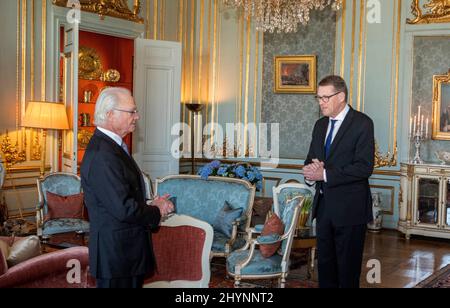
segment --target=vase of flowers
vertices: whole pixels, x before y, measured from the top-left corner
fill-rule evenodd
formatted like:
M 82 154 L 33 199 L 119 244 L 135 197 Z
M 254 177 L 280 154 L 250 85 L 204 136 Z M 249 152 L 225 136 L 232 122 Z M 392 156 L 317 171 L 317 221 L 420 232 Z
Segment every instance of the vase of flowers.
M 217 160 L 215 160 L 201 168 L 198 173 L 203 179 L 207 180 L 209 176 L 219 176 L 225 177 L 242 179 L 247 181 L 254 185 L 258 191 L 262 189 L 262 181 L 263 177 L 259 170 L 255 167 L 250 164 L 246 163 L 224 164 Z

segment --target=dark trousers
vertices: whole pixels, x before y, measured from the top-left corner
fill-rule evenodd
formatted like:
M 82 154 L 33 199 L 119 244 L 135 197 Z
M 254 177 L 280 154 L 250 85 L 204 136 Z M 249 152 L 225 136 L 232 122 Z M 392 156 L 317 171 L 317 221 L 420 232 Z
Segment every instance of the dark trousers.
M 317 211 L 317 238 L 318 262 L 319 284 L 320 288 L 359 288 L 365 237 L 367 228 L 367 225 L 361 225 L 337 227 L 332 222 L 331 217 L 327 217 L 327 206 L 322 198 L 320 198 Z
M 124 278 L 106 279 L 101 279 L 97 278 L 96 281 L 97 284 L 96 287 L 99 288 L 142 288 L 144 280 L 144 276 L 137 276 L 133 277 Z

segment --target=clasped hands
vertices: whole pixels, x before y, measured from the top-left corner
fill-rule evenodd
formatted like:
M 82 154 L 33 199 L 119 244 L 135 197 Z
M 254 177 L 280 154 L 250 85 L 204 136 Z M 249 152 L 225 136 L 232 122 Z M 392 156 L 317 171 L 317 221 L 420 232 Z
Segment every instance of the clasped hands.
M 174 206 L 172 202 L 168 200 L 171 196 L 168 194 L 166 194 L 161 197 L 162 196 L 156 196 L 156 197 L 151 203 L 152 206 L 157 206 L 160 211 L 161 216 L 163 217 L 167 216 L 173 212 L 174 210 Z
M 309 181 L 324 181 L 324 162 L 322 162 L 317 159 L 313 159 L 311 164 L 306 165 L 303 169 L 305 179 Z

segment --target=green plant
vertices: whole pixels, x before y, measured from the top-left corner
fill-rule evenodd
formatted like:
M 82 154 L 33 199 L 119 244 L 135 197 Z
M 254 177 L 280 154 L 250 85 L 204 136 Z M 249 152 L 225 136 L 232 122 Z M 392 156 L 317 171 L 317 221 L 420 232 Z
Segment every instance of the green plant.
M 310 213 L 312 207 L 313 201 L 312 197 L 311 196 L 307 196 L 304 201 L 301 211 L 301 213 L 306 214 Z

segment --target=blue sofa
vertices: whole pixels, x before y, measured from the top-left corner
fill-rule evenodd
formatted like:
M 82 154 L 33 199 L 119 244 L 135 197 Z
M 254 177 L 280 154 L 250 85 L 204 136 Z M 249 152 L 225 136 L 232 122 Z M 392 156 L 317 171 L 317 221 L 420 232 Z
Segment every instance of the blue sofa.
M 234 222 L 231 237 L 227 237 L 222 233 L 214 230 L 214 236 L 212 248 L 212 256 L 219 256 L 226 257 L 232 251 L 245 245 L 245 240 L 237 237 L 239 231 L 245 231 L 250 225 L 252 212 L 252 208 L 255 194 L 255 187 L 246 181 L 238 179 L 221 177 L 209 177 L 208 180 L 203 180 L 200 176 L 190 175 L 175 175 L 156 180 L 156 194 L 160 195 L 169 194 L 173 197 L 176 197 L 176 213 L 182 215 L 187 215 L 204 221 L 213 226 L 225 203 L 226 200 L 233 209 L 242 208 L 243 210 L 242 216 Z

